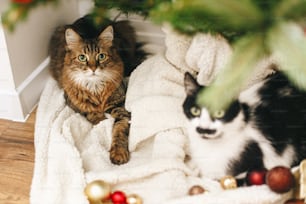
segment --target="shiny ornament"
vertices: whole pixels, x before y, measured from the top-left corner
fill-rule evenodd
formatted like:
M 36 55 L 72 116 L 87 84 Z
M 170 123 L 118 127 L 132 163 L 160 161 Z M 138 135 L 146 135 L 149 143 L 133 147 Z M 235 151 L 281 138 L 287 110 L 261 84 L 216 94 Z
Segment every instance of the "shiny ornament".
M 198 185 L 194 185 L 196 186 L 192 186 L 189 191 L 188 194 L 191 195 L 196 195 L 201 194 L 205 192 L 205 189 L 202 187 Z
M 267 170 L 266 169 L 262 169 L 260 170 L 254 170 L 247 173 L 246 177 L 246 181 L 247 185 L 260 185 L 265 184 L 265 178 Z
M 223 189 L 227 190 L 229 189 L 233 189 L 237 188 L 237 183 L 236 179 L 232 176 L 227 176 L 223 177 L 220 181 L 221 185 L 223 188 Z
M 94 202 L 102 201 L 108 199 L 110 196 L 111 192 L 111 188 L 109 184 L 105 182 L 100 180 L 96 180 L 88 184 L 85 189 L 84 192 L 87 196 L 89 200 L 89 201 Z
M 113 192 L 110 196 L 111 201 L 115 204 L 126 204 L 126 199 L 127 199 L 125 194 L 121 191 L 117 191 Z
M 287 192 L 293 188 L 294 186 L 294 181 L 295 181 L 294 177 L 289 168 L 282 166 L 277 166 L 268 171 L 266 175 L 266 184 L 269 186 L 271 190 L 277 193 L 283 193 Z
M 143 201 L 141 197 L 135 194 L 130 194 L 132 195 L 127 196 L 126 201 L 127 204 L 143 204 Z

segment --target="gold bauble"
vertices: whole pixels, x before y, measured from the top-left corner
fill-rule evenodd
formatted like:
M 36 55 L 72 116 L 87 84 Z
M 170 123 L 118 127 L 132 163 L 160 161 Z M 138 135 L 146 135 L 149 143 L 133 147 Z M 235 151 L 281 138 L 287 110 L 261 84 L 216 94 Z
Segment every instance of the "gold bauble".
M 109 197 L 111 193 L 111 188 L 109 184 L 103 181 L 99 180 L 95 180 L 87 185 L 84 191 L 84 192 L 87 196 L 89 200 L 89 201 L 93 202 L 102 201 L 109 198 Z
M 226 176 L 222 178 L 221 178 L 220 182 L 222 187 L 227 190 L 229 189 L 233 189 L 237 188 L 237 182 L 235 178 L 231 176 Z
M 127 204 L 142 204 L 143 202 L 140 196 L 139 196 L 135 194 L 132 194 L 128 196 L 127 199 Z

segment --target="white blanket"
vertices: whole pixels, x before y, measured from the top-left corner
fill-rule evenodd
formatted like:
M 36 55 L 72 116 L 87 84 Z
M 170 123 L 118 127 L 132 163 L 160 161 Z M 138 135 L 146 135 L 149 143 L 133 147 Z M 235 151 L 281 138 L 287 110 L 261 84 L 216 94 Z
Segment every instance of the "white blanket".
M 118 166 L 111 164 L 109 157 L 113 119 L 109 117 L 105 120 L 94 126 L 79 114 L 72 111 L 65 103 L 62 90 L 60 90 L 53 78 L 48 81 L 40 100 L 37 115 L 35 131 L 35 165 L 30 198 L 32 204 L 89 204 L 83 191 L 87 183 L 97 179 L 104 180 L 112 185 L 113 190 L 119 189 L 127 194 L 135 193 L 141 196 L 146 204 L 164 204 L 227 203 L 279 203 L 291 194 L 282 195 L 273 193 L 265 186 L 242 188 L 235 190 L 223 191 L 218 182 L 203 178 L 198 178 L 196 169 L 190 168 L 185 161 L 185 157 L 188 152 L 188 143 L 185 131 L 186 119 L 182 112 L 182 103 L 185 96 L 183 84 L 184 72 L 198 73 L 198 82 L 209 83 L 221 69 L 231 53 L 231 49 L 223 38 L 203 34 L 192 38 L 177 34 L 169 28 L 165 28 L 166 38 L 166 53 L 161 53 L 151 57 L 139 66 L 131 75 L 127 94 L 126 107 L 132 114 L 129 142 L 129 148 L 131 152 L 131 160 L 126 164 Z M 191 186 L 197 184 L 201 185 L 209 192 L 198 196 L 188 196 L 188 191 Z

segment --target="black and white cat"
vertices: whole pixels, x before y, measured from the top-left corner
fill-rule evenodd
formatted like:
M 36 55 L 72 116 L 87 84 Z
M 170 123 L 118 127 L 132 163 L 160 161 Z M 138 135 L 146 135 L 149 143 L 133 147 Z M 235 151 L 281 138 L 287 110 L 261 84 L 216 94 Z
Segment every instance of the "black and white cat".
M 212 114 L 204 107 L 199 107 L 196 103 L 196 98 L 200 89 L 205 87 L 199 85 L 190 73 L 185 73 L 184 83 L 187 96 L 183 104 L 184 112 L 189 121 L 188 130 L 191 158 L 199 169 L 202 176 L 218 179 L 226 175 L 239 176 L 250 170 L 266 168 L 269 169 L 275 166 L 280 165 L 290 167 L 299 163 L 302 159 L 306 158 L 306 92 L 299 89 L 292 85 L 282 73 L 278 72 L 263 81 L 242 92 L 237 100 L 233 102 L 226 111 L 221 110 Z

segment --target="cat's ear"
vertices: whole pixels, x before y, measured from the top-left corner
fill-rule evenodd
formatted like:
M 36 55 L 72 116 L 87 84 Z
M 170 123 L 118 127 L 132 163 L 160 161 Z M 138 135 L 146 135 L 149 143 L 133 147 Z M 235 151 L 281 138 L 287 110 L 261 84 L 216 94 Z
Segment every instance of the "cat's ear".
M 190 96 L 193 95 L 197 94 L 198 90 L 200 89 L 200 85 L 199 85 L 194 77 L 188 72 L 186 72 L 184 78 L 184 82 L 185 90 L 186 94 Z
M 65 33 L 65 37 L 68 48 L 71 49 L 73 48 L 80 43 L 81 39 L 82 39 L 79 34 L 74 31 L 73 29 L 69 28 L 67 29 L 66 29 Z
M 103 30 L 99 36 L 99 40 L 103 43 L 103 45 L 111 46 L 112 45 L 113 37 L 114 39 L 114 34 L 113 27 L 111 26 L 109 26 Z

